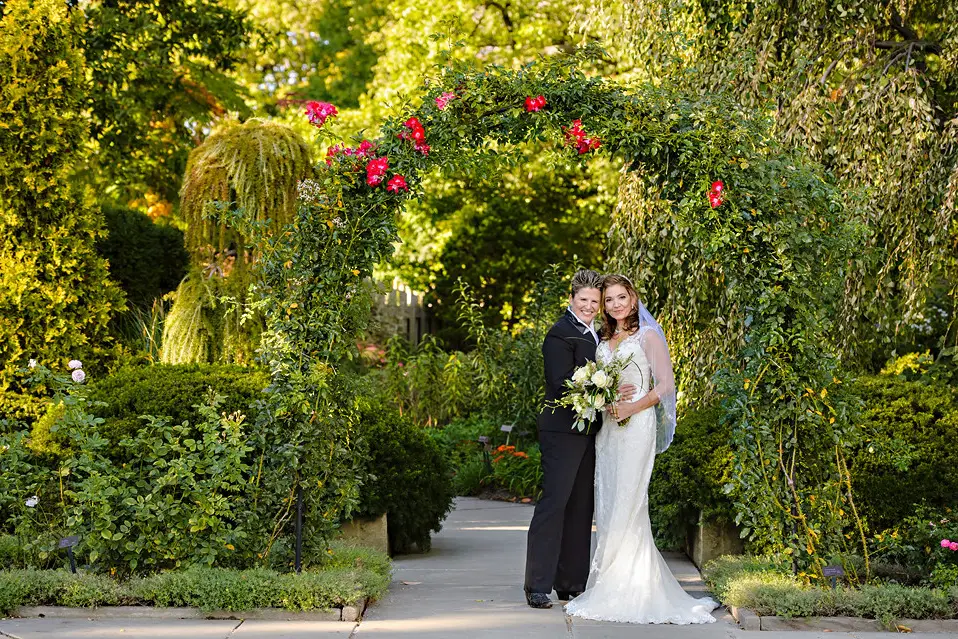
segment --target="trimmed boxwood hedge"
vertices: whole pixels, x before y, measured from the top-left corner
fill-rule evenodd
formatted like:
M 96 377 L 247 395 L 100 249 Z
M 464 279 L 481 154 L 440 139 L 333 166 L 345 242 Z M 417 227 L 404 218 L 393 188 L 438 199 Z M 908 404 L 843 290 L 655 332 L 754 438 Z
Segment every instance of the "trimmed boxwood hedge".
M 387 513 L 390 550 L 395 553 L 408 552 L 415 548 L 423 552 L 430 548 L 430 533 L 439 531 L 443 520 L 451 509 L 455 494 L 451 464 L 440 446 L 422 429 L 400 415 L 394 407 L 371 402 L 362 409 L 361 419 L 370 450 L 367 468 L 370 476 L 368 482 L 362 489 L 359 517 L 373 517 Z
M 211 390 L 225 397 L 220 410 L 227 413 L 240 412 L 247 417 L 247 423 L 255 423 L 258 400 L 270 381 L 268 374 L 261 370 L 233 365 L 188 364 L 179 365 L 156 364 L 151 366 L 129 366 L 89 386 L 89 399 L 105 405 L 93 407 L 95 414 L 105 420 L 101 434 L 114 443 L 135 433 L 145 423 L 139 416 L 148 415 L 170 418 L 171 422 L 176 424 L 188 421 L 193 425 L 202 418 L 194 406 L 205 403 L 207 393 Z

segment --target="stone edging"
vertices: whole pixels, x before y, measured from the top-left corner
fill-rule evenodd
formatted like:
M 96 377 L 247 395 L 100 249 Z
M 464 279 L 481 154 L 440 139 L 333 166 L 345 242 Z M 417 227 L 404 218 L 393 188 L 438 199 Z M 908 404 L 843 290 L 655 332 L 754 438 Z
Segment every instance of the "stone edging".
M 879 632 L 890 630 L 877 620 L 854 617 L 826 617 L 786 618 L 775 616 L 760 616 L 750 609 L 729 606 L 730 613 L 745 631 L 817 631 L 854 632 Z M 895 624 L 912 632 L 947 633 L 958 635 L 958 619 L 941 620 L 927 619 L 923 620 L 899 619 Z
M 79 608 L 60 606 L 23 606 L 14 610 L 13 616 L 21 618 L 34 618 L 38 617 L 53 618 L 116 619 L 213 619 L 295 621 L 335 621 L 354 622 L 359 621 L 369 602 L 365 600 L 358 605 L 332 609 L 327 611 L 291 611 L 274 608 L 260 608 L 249 611 L 217 611 L 205 612 L 197 608 L 187 607 L 113 606 L 106 606 L 91 608 Z

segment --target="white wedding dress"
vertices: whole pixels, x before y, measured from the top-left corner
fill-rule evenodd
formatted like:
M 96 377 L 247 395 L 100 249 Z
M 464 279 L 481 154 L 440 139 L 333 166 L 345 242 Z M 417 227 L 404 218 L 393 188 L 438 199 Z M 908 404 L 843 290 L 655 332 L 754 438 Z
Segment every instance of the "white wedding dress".
M 710 612 L 718 606 L 711 598 L 695 599 L 683 590 L 655 546 L 648 512 L 648 490 L 656 452 L 656 417 L 654 408 L 649 408 L 633 416 L 620 426 L 606 414 L 596 438 L 595 509 L 597 543 L 586 590 L 566 605 L 566 613 L 572 616 L 613 622 L 692 624 L 715 622 Z M 625 337 L 613 354 L 607 341 L 600 343 L 597 352 L 598 362 L 605 364 L 613 358 L 632 359 L 622 373 L 621 382 L 634 384 L 638 389 L 635 400 L 649 392 L 652 368 L 643 346 L 650 333 L 644 332 Z

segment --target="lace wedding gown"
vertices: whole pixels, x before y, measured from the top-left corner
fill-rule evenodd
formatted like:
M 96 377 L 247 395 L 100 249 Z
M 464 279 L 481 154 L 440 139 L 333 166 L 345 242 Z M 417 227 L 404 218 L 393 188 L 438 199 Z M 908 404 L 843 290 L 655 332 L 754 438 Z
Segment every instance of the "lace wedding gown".
M 589 619 L 620 622 L 689 624 L 715 622 L 710 612 L 718 606 L 711 598 L 696 599 L 686 593 L 675 578 L 654 544 L 648 510 L 648 489 L 656 451 L 656 419 L 654 407 L 632 416 L 622 427 L 606 414 L 603 425 L 596 437 L 595 512 L 597 543 L 586 590 L 566 605 L 566 614 Z M 623 359 L 632 358 L 622 374 L 622 383 L 633 383 L 638 389 L 635 400 L 644 395 L 650 388 L 651 368 L 640 333 L 624 338 L 613 354 L 607 341 L 600 343 L 596 354 L 600 363 L 608 363 L 613 357 Z

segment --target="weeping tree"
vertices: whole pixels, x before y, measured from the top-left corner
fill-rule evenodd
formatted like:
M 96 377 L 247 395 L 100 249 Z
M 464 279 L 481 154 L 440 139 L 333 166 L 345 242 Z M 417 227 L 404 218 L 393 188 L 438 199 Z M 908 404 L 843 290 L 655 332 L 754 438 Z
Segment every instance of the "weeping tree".
M 883 363 L 892 350 L 924 340 L 925 346 L 947 351 L 958 342 L 955 301 L 958 296 L 958 67 L 958 3 L 948 0 L 762 0 L 746 3 L 736 1 L 602 0 L 579 12 L 575 22 L 582 31 L 603 37 L 620 73 L 705 94 L 725 93 L 744 105 L 766 111 L 773 119 L 772 133 L 787 144 L 802 147 L 838 179 L 848 216 L 862 227 L 867 249 L 849 257 L 843 266 L 844 290 L 829 337 L 837 343 L 844 361 L 855 366 L 876 367 Z M 633 238 L 633 249 L 675 261 L 693 257 L 684 272 L 695 273 L 697 247 L 671 234 L 655 233 L 669 222 L 656 213 L 655 195 L 625 180 L 616 224 Z M 693 286 L 676 312 L 716 302 L 707 286 Z M 668 277 L 656 277 L 651 292 L 677 302 Z M 929 326 L 935 335 L 922 337 Z
M 174 294 L 175 301 L 164 326 L 161 360 L 167 363 L 214 361 L 245 363 L 251 361 L 263 320 L 248 306 L 246 294 L 251 278 L 250 264 L 258 258 L 247 238 L 230 223 L 231 218 L 241 214 L 249 226 L 276 228 L 289 223 L 295 213 L 298 182 L 312 174 L 309 148 L 297 133 L 285 125 L 252 118 L 245 123 L 225 122 L 190 154 L 181 194 L 181 212 L 188 225 L 186 240 L 194 265 Z

